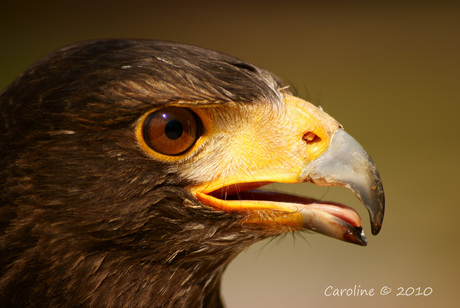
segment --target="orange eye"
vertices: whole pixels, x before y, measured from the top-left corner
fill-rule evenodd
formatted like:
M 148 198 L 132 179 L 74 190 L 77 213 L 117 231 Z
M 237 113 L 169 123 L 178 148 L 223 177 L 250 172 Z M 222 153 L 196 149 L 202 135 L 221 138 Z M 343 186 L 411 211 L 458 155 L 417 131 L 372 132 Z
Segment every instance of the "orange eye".
M 192 147 L 200 136 L 202 127 L 201 122 L 196 114 L 189 109 L 176 107 L 165 108 L 154 112 L 147 117 L 143 125 L 143 137 L 149 147 L 159 153 L 173 156 L 183 154 Z

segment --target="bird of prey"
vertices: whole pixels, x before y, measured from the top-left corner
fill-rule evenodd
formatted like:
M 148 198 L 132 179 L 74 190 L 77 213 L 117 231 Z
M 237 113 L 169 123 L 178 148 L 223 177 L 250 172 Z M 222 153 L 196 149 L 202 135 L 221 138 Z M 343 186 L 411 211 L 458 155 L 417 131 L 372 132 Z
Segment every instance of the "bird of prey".
M 356 211 L 344 205 L 260 189 L 270 183 L 314 183 L 318 185 L 349 187 L 369 211 L 373 234 L 378 234 L 382 224 L 384 211 L 384 192 L 378 171 L 370 157 L 339 123 L 319 108 L 293 95 L 280 79 L 263 69 L 229 55 L 183 44 L 162 41 L 109 39 L 81 42 L 50 53 L 28 69 L 0 94 L 0 306 L 82 307 L 221 307 L 220 282 L 224 269 L 241 251 L 257 241 L 289 232 L 309 230 L 352 243 L 366 245 L 361 219 Z

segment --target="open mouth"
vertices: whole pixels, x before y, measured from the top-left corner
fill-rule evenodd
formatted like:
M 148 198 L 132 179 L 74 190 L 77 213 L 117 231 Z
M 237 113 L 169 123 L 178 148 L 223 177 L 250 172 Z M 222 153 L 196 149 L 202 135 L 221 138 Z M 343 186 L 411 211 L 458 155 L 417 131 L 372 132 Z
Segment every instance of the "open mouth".
M 245 212 L 251 217 L 250 222 L 267 225 L 274 229 L 277 224 L 291 227 L 295 230 L 311 230 L 331 237 L 361 245 L 366 245 L 367 241 L 362 230 L 362 220 L 358 213 L 353 209 L 345 205 L 333 202 L 319 201 L 313 198 L 303 197 L 277 192 L 273 192 L 257 189 L 270 183 L 265 183 L 245 183 L 229 185 L 212 191 L 208 193 L 197 192 L 196 197 L 202 203 L 227 212 Z

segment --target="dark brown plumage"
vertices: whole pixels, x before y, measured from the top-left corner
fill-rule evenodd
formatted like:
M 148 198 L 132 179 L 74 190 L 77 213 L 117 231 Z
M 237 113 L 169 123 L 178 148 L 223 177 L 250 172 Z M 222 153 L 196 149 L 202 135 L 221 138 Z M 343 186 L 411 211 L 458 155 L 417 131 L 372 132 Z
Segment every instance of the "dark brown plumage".
M 170 160 L 155 159 L 142 149 L 136 136 L 136 129 L 141 118 L 152 109 L 189 102 L 199 106 L 217 106 L 229 104 L 279 104 L 283 95 L 289 93 L 279 79 L 266 71 L 234 57 L 203 49 L 174 43 L 138 40 L 107 40 L 79 43 L 50 54 L 28 69 L 0 95 L 0 307 L 36 305 L 50 307 L 82 306 L 181 307 L 221 307 L 219 288 L 221 276 L 228 263 L 243 249 L 256 241 L 287 231 L 244 222 L 249 219 L 248 211 L 233 212 L 202 205 L 187 187 L 200 184 L 194 175 L 203 173 L 200 163 L 194 163 L 191 158 Z

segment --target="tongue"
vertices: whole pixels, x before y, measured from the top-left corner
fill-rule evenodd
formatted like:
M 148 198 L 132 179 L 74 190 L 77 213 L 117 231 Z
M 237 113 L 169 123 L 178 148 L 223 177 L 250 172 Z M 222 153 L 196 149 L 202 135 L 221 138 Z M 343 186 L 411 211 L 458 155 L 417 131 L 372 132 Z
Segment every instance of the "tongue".
M 252 190 L 243 192 L 233 195 L 232 199 L 270 201 L 281 203 L 292 203 L 320 211 L 326 212 L 342 220 L 355 227 L 360 227 L 362 223 L 360 216 L 353 208 L 341 204 L 330 202 L 322 202 L 314 199 L 295 196 L 287 194 L 270 192 L 264 191 Z
M 362 224 L 361 218 L 355 210 L 351 208 L 341 204 L 329 203 L 314 203 L 309 205 L 310 207 L 319 209 L 326 212 L 340 219 L 345 221 L 351 225 L 355 227 L 360 227 Z

